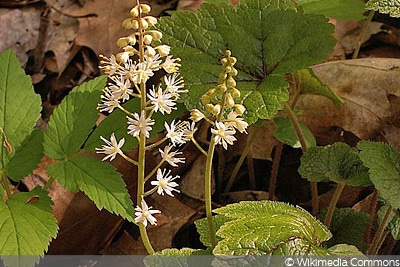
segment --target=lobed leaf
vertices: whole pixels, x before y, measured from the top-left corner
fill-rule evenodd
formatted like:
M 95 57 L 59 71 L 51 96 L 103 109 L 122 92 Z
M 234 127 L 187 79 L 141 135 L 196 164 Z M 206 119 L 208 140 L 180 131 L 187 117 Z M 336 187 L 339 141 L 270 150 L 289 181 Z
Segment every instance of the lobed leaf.
M 36 122 L 40 118 L 41 102 L 40 96 L 35 93 L 29 76 L 26 75 L 13 51 L 7 50 L 0 54 L 0 142 L 0 170 L 4 170 L 10 160 L 14 155 L 17 149 L 21 146 L 23 142 L 32 132 Z
M 215 234 L 223 239 L 218 243 L 213 252 L 214 254 L 241 255 L 285 254 L 295 250 L 299 253 L 308 254 L 321 254 L 324 250 L 319 247 L 321 243 L 331 238 L 331 234 L 327 228 L 321 223 L 313 218 L 310 214 L 303 210 L 284 203 L 269 201 L 247 201 L 229 205 L 213 210 L 216 213 L 232 219 L 223 224 Z
M 277 117 L 273 119 L 273 120 L 277 128 L 273 133 L 275 138 L 281 142 L 289 145 L 295 148 L 302 148 L 297 134 L 289 118 L 281 118 Z M 306 145 L 307 143 L 307 148 L 314 147 L 316 146 L 316 141 L 314 136 L 307 126 L 304 123 L 300 122 L 300 127 L 305 137 Z
M 359 156 L 364 165 L 368 167 L 371 181 L 375 187 L 379 192 L 380 196 L 386 200 L 395 210 L 400 208 L 400 154 L 393 148 L 386 144 L 374 142 L 360 141 L 356 147 L 361 150 Z
M 359 256 L 364 255 L 358 248 L 352 245 L 344 244 L 339 244 L 329 248 L 328 250 L 331 256 L 332 255 L 338 255 L 347 256 L 352 255 L 356 256 L 357 255 Z
M 213 259 L 212 257 L 196 257 L 199 256 L 210 255 L 210 252 L 205 250 L 200 249 L 184 248 L 178 249 L 174 248 L 168 249 L 164 249 L 144 258 L 144 265 L 149 267 L 156 266 L 174 267 L 177 266 L 210 266 Z
M 400 1 L 398 0 L 369 0 L 366 4 L 366 9 L 377 11 L 384 14 L 388 14 L 392 17 L 400 17 Z
M 394 240 L 400 240 L 400 217 L 399 210 L 392 210 L 392 211 L 389 216 L 387 227 L 387 228 L 390 232 Z M 383 205 L 378 211 L 377 216 L 378 214 L 379 223 L 381 223 L 387 208 L 389 207 L 387 205 Z
M 210 236 L 207 219 L 205 218 L 201 218 L 203 219 L 196 220 L 195 223 L 197 231 L 200 235 L 200 240 L 203 244 L 205 246 L 209 248 L 213 247 L 212 246 L 211 243 Z M 213 218 L 214 230 L 217 231 L 226 222 L 232 220 L 222 215 L 214 215 Z M 216 240 L 217 242 L 222 239 L 220 237 L 216 236 Z
M 38 165 L 44 154 L 44 150 L 43 146 L 44 132 L 40 129 L 35 129 L 23 142 L 21 146 L 16 150 L 15 155 L 11 159 L 6 168 L 6 172 L 8 177 L 14 181 L 20 181 L 34 170 Z
M 0 225 L 0 255 L 43 255 L 47 248 L 52 238 L 56 237 L 58 228 L 56 218 L 53 216 L 51 206 L 53 202 L 44 190 L 38 186 L 29 192 L 25 192 L 10 196 L 6 201 L 0 201 L 0 216 L 2 219 Z M 5 262 L 8 259 L 12 262 L 12 258 L 5 258 Z
M 365 6 L 363 2 L 356 0 L 299 0 L 299 3 L 303 8 L 306 13 L 317 14 L 322 14 L 329 17 L 341 20 L 356 21 L 365 19 L 363 13 L 365 10 Z
M 45 134 L 44 141 L 44 146 L 46 155 L 52 158 L 61 160 L 68 156 L 77 152 L 82 146 L 92 130 L 99 116 L 96 110 L 97 105 L 102 90 L 106 82 L 106 76 L 102 76 L 88 82 L 84 83 L 73 89 L 73 90 L 54 111 L 51 117 L 48 125 L 48 129 Z
M 307 15 L 295 10 L 295 5 L 293 1 L 264 0 L 243 0 L 234 8 L 224 3 L 204 3 L 197 12 L 182 11 L 176 12 L 170 18 L 161 18 L 159 28 L 163 33 L 163 41 L 171 46 L 173 53 L 182 59 L 181 72 L 189 89 L 185 102 L 188 109 L 197 108 L 201 109 L 200 96 L 216 85 L 221 68 L 219 61 L 226 49 L 230 49 L 238 61 L 235 66 L 238 70 L 237 87 L 241 92 L 241 101 L 247 108 L 246 119 L 249 123 L 253 123 L 260 119 L 267 119 L 273 117 L 278 110 L 282 109 L 282 102 L 288 99 L 288 85 L 285 79 L 285 74 L 306 67 L 324 60 L 335 44 L 335 40 L 332 36 L 333 28 L 322 15 Z
M 301 165 L 298 171 L 302 177 L 310 181 L 318 182 L 325 181 L 333 181 L 337 183 L 344 183 L 351 186 L 368 186 L 372 184 L 369 177 L 368 170 L 363 164 L 358 156 L 358 150 L 349 146 L 344 143 L 335 143 L 335 144 L 322 147 L 312 147 L 304 153 L 301 159 Z
M 79 156 L 77 156 L 67 160 L 54 163 L 48 167 L 48 174 L 53 177 L 56 177 L 64 187 L 74 192 L 81 190 L 93 201 L 100 210 L 104 208 L 113 213 L 117 214 L 130 221 L 133 222 L 134 218 L 133 204 L 131 200 L 124 181 L 121 176 L 113 166 L 96 158 Z

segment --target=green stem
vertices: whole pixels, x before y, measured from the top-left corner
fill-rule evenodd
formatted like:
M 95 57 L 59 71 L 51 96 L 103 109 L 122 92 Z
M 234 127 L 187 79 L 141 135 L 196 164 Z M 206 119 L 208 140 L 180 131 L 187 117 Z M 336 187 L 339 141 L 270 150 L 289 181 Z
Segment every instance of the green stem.
M 207 156 L 207 152 L 201 147 L 195 139 L 196 138 L 192 137 L 191 140 L 203 155 Z
M 393 206 L 389 205 L 386 210 L 383 218 L 379 226 L 374 238 L 373 237 L 373 242 L 369 248 L 367 252 L 367 255 L 376 255 L 379 250 L 380 246 L 380 244 L 382 244 L 384 237 L 385 237 L 384 232 L 386 228 L 388 221 L 389 218 L 392 211 L 392 207 Z
M 127 156 L 124 154 L 120 154 L 124 159 L 133 164 L 136 166 L 138 166 L 139 163 L 131 158 Z
M 269 183 L 269 187 L 268 191 L 269 195 L 268 199 L 270 200 L 274 200 L 275 196 L 275 190 L 277 179 L 278 172 L 281 158 L 283 147 L 283 143 L 280 143 L 276 146 L 275 151 L 272 166 L 270 182 Z
M 163 158 L 157 165 L 158 166 L 155 166 L 151 172 L 145 177 L 144 182 L 145 183 L 149 180 L 162 165 L 165 161 Z
M 345 183 L 338 183 L 337 187 L 336 188 L 327 212 L 324 222 L 324 223 L 329 229 L 331 223 L 336 206 L 342 192 L 345 186 Z
M 168 139 L 169 138 L 165 137 L 155 143 L 152 144 L 147 146 L 146 149 L 146 150 L 150 150 L 160 145 Z
M 8 179 L 6 174 L 3 170 L 2 172 L 2 177 L 3 185 L 6 191 L 7 196 L 8 198 L 11 197 L 11 190 L 8 183 Z
M 44 188 L 42 189 L 47 191 L 51 186 L 55 179 L 54 177 L 50 177 L 50 178 L 43 187 Z
M 147 234 L 147 230 L 145 226 L 143 224 L 139 224 L 139 228 L 142 242 L 148 253 L 151 255 L 155 253 L 155 251 L 152 246 L 148 236 Z
M 156 190 L 157 192 L 158 186 L 157 186 L 152 189 L 144 193 L 144 196 L 147 196 L 153 194 Z
M 212 211 L 212 185 L 212 164 L 215 148 L 215 136 L 216 135 L 212 134 L 208 151 L 207 156 L 205 172 L 205 198 L 206 216 L 210 235 L 210 239 L 212 248 L 214 248 L 216 245 L 215 231 L 213 222 Z
M 361 46 L 366 34 L 368 27 L 370 24 L 375 13 L 375 12 L 371 10 L 368 15 L 367 19 L 364 23 L 362 27 L 362 28 L 355 50 L 353 54 L 352 59 L 354 59 L 358 58 L 359 53 Z
M 256 138 L 258 132 L 261 127 L 254 126 L 256 127 L 252 128 L 254 129 L 249 136 L 245 147 L 233 171 L 232 172 L 228 182 L 225 188 L 224 192 L 229 192 L 232 186 L 236 179 L 238 173 L 246 157 Z

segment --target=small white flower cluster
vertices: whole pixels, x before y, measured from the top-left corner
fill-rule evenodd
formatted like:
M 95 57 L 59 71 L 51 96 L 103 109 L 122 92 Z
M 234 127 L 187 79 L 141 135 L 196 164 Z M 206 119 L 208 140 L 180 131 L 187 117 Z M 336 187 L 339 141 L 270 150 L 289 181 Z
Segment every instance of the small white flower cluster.
M 123 52 L 109 57 L 101 56 L 100 68 L 109 76 L 109 81 L 101 97 L 101 102 L 98 106 L 99 111 L 111 113 L 116 109 L 120 109 L 127 114 L 127 133 L 140 141 L 142 137 L 149 138 L 153 127 L 156 122 L 152 117 L 153 113 L 170 114 L 176 107 L 176 102 L 179 98 L 181 93 L 185 92 L 183 79 L 178 72 L 180 67 L 180 59 L 169 55 L 171 47 L 161 44 L 154 46 L 153 43 L 161 41 L 162 33 L 151 28 L 157 23 L 157 19 L 151 16 L 143 16 L 150 12 L 150 5 L 140 4 L 131 9 L 132 18 L 126 19 L 123 23 L 123 28 L 132 29 L 134 33 L 119 39 L 117 43 Z M 135 223 L 142 223 L 145 227 L 149 224 L 156 225 L 157 221 L 153 215 L 161 212 L 158 210 L 152 210 L 145 201 L 143 197 L 156 191 L 161 195 L 165 194 L 174 197 L 173 192 L 179 192 L 178 185 L 175 181 L 179 176 L 172 177 L 170 170 L 160 169 L 161 165 L 165 162 L 173 167 L 177 167 L 179 163 L 184 163 L 185 159 L 181 157 L 182 153 L 173 149 L 187 142 L 196 130 L 194 123 L 172 121 L 171 125 L 165 122 L 165 127 L 167 131 L 166 137 L 157 144 L 161 144 L 169 138 L 171 144 L 159 150 L 162 160 L 151 174 L 156 173 L 156 180 L 150 182 L 155 187 L 142 195 L 141 207 L 137 206 L 135 210 Z M 126 143 L 123 137 L 119 142 L 113 132 L 109 140 L 100 137 L 106 143 L 100 148 L 96 148 L 97 152 L 107 155 L 102 160 L 114 160 L 118 154 L 137 166 L 146 159 L 132 160 L 122 151 L 122 146 Z M 167 74 L 159 85 L 147 89 L 145 84 L 154 73 L 163 69 Z M 123 103 L 132 98 L 141 98 L 141 107 L 139 112 L 130 112 L 123 107 Z M 151 177 L 145 177 L 144 182 Z
M 237 75 L 237 70 L 233 67 L 236 62 L 236 58 L 231 56 L 231 52 L 227 49 L 226 53 L 226 57 L 221 60 L 223 70 L 220 75 L 218 82 L 218 86 L 207 91 L 207 93 L 202 96 L 201 101 L 205 108 L 204 113 L 197 109 L 192 109 L 190 119 L 195 122 L 205 119 L 214 125 L 211 130 L 216 144 L 222 144 L 225 150 L 228 148 L 228 144 L 233 146 L 233 142 L 237 140 L 235 136 L 237 130 L 241 133 L 247 133 L 248 123 L 241 117 L 245 111 L 245 107 L 239 103 L 240 92 L 236 87 L 236 82 L 233 77 Z M 206 117 L 215 117 L 215 121 L 211 121 Z

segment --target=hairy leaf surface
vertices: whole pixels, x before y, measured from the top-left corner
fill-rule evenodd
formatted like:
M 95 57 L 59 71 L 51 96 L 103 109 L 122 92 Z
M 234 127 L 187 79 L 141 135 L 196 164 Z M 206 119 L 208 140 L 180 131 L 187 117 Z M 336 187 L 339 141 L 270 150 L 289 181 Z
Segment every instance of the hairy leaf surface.
M 400 17 L 400 1 L 398 0 L 369 0 L 366 4 L 366 8 L 371 10 L 378 11 L 384 14 L 388 14 L 392 17 Z
M 268 119 L 275 115 L 282 107 L 282 102 L 288 99 L 287 83 L 285 79 L 285 74 L 318 63 L 327 58 L 328 54 L 333 48 L 335 41 L 332 36 L 333 28 L 322 15 L 307 15 L 295 10 L 294 1 L 262 0 L 243 0 L 234 8 L 224 3 L 204 3 L 197 12 L 182 11 L 173 13 L 172 17 L 160 19 L 159 29 L 163 32 L 163 41 L 171 46 L 174 54 L 182 59 L 182 65 L 181 72 L 189 89 L 185 103 L 188 109 L 196 108 L 203 109 L 202 105 L 199 100 L 202 94 L 216 85 L 221 68 L 219 60 L 224 54 L 226 49 L 230 49 L 237 60 L 236 67 L 239 72 L 236 78 L 238 82 L 237 87 L 241 92 L 241 101 L 247 108 L 246 118 L 249 123 L 253 123 L 260 119 Z
M 113 213 L 120 215 L 130 221 L 133 221 L 133 204 L 131 200 L 124 181 L 121 176 L 113 166 L 96 158 L 77 156 L 67 160 L 54 163 L 48 167 L 48 174 L 57 178 L 63 186 L 74 192 L 81 190 L 93 201 L 100 210 L 104 208 Z
M 349 146 L 344 143 L 335 143 L 335 144 L 322 147 L 315 147 L 311 148 L 302 156 L 299 171 L 302 177 L 310 181 L 318 182 L 327 181 L 333 181 L 337 183 L 344 183 L 351 186 L 369 186 L 371 183 L 368 172 L 368 168 L 365 167 L 358 156 L 358 150 Z
M 328 17 L 343 20 L 352 21 L 356 21 L 365 19 L 366 18 L 362 15 L 365 10 L 365 6 L 363 2 L 356 0 L 299 0 L 299 4 L 303 7 L 306 13 L 318 14 L 322 14 Z

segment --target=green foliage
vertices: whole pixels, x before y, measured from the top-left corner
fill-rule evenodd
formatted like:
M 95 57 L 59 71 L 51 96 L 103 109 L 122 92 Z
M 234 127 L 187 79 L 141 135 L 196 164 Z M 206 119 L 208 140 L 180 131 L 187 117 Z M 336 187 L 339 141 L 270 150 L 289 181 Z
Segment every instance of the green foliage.
M 392 17 L 400 17 L 400 1 L 396 0 L 369 0 L 366 4 L 366 9 L 377 11 L 384 14 L 388 14 Z
M 327 253 L 324 249 L 320 247 L 321 243 L 328 240 L 331 236 L 329 230 L 321 223 L 313 218 L 310 214 L 303 210 L 284 203 L 269 201 L 248 201 L 229 205 L 214 210 L 215 213 L 225 216 L 231 219 L 222 225 L 217 232 L 216 235 L 222 238 L 218 243 L 213 252 L 214 254 L 235 255 L 260 255 L 264 254 L 273 255 L 288 255 L 294 253 L 303 255 L 308 254 L 322 254 Z
M 29 192 L 23 193 L 19 193 L 9 197 L 6 201 L 0 201 L 0 217 L 2 220 L 0 230 L 0 254 L 3 255 L 42 255 L 47 248 L 51 239 L 56 237 L 58 228 L 57 221 L 53 215 L 51 207 L 53 203 L 45 190 L 37 187 Z
M 302 156 L 299 171 L 302 177 L 314 182 L 331 181 L 338 183 L 344 183 L 351 186 L 368 186 L 372 184 L 369 177 L 368 170 L 363 164 L 358 156 L 358 150 L 349 146 L 344 143 L 335 143 L 335 144 L 322 147 L 315 147 L 311 148 Z
M 6 173 L 11 179 L 15 181 L 19 181 L 25 177 L 33 171 L 38 165 L 40 161 L 44 154 L 43 143 L 44 135 L 43 131 L 39 129 L 35 129 L 23 142 L 21 146 L 17 149 L 14 156 L 10 161 L 6 167 Z
M 173 248 L 171 249 L 165 249 L 161 251 L 157 252 L 153 255 L 148 256 L 144 258 L 144 262 L 145 266 L 161 266 L 170 267 L 181 266 L 185 267 L 190 266 L 211 266 L 212 257 L 195 257 L 202 255 L 202 256 L 206 255 L 210 255 L 209 251 L 199 249 L 185 248 L 179 249 Z
M 237 59 L 238 76 L 234 78 L 238 81 L 237 87 L 241 92 L 241 99 L 247 110 L 245 116 L 248 123 L 253 123 L 260 119 L 267 119 L 273 117 L 278 110 L 282 109 L 282 102 L 288 99 L 288 85 L 285 79 L 285 74 L 306 67 L 324 60 L 336 42 L 332 36 L 333 28 L 322 15 L 307 15 L 295 10 L 294 1 L 260 0 L 243 0 L 234 8 L 224 3 L 204 3 L 197 12 L 189 12 L 185 11 L 175 12 L 172 17 L 160 19 L 159 29 L 163 32 L 163 42 L 172 46 L 173 53 L 182 59 L 181 73 L 185 79 L 185 83 L 190 89 L 185 102 L 188 109 L 196 108 L 203 109 L 202 105 L 199 100 L 203 94 L 217 83 L 220 68 L 219 61 L 224 51 L 228 48 Z
M 395 240 L 400 240 L 400 217 L 399 210 L 392 210 L 390 215 L 389 216 L 387 227 L 390 232 L 392 236 Z M 379 222 L 381 223 L 387 208 L 389 207 L 385 205 L 379 209 L 377 216 L 378 215 Z
M 273 119 L 273 120 L 277 128 L 274 132 L 274 136 L 281 142 L 289 145 L 295 148 L 302 148 L 297 134 L 289 118 L 281 118 L 277 117 Z M 316 141 L 314 136 L 307 126 L 304 123 L 300 122 L 300 126 L 303 133 L 306 141 L 307 147 L 316 147 Z
M 343 244 L 339 244 L 329 248 L 328 250 L 331 254 L 332 255 L 340 255 L 344 256 L 355 255 L 353 256 L 360 255 L 358 256 L 364 255 L 361 251 L 357 249 L 358 248 L 352 245 Z
M 336 208 L 334 212 L 332 220 L 330 224 L 330 230 L 333 235 L 332 239 L 326 242 L 326 246 L 330 247 L 334 245 L 340 244 L 344 244 L 355 245 L 359 250 L 364 250 L 366 247 L 363 236 L 367 224 L 369 219 L 369 215 L 361 212 L 357 212 L 350 208 L 342 208 L 340 209 Z M 319 217 L 322 221 L 326 215 L 326 210 L 320 214 Z
M 102 76 L 81 85 L 73 89 L 73 90 L 54 111 L 51 117 L 44 139 L 44 146 L 46 155 L 54 159 L 63 159 L 79 151 L 95 125 L 98 118 L 98 114 L 96 109 L 100 96 L 102 90 L 105 85 L 106 80 L 106 76 Z
M 299 0 L 299 3 L 303 8 L 306 13 L 318 14 L 322 14 L 328 17 L 334 18 L 342 20 L 352 21 L 356 21 L 365 19 L 366 18 L 362 15 L 365 10 L 365 7 L 363 2 L 356 0 Z
M 361 150 L 359 156 L 365 166 L 369 167 L 370 178 L 375 187 L 378 191 L 381 197 L 385 199 L 394 209 L 400 209 L 400 154 L 392 147 L 386 144 L 374 142 L 362 141 L 358 143 L 357 148 Z
M 53 177 L 57 177 L 61 184 L 65 187 L 74 192 L 81 190 L 92 200 L 95 202 L 96 206 L 100 209 L 104 208 L 113 213 L 120 215 L 133 223 L 133 205 L 121 175 L 117 172 L 113 166 L 102 161 L 96 158 L 78 156 L 67 160 L 54 163 L 48 167 L 48 174 Z
M 0 54 L 0 171 L 4 171 L 7 167 L 7 165 L 13 157 L 21 157 L 20 153 L 16 156 L 16 151 L 21 151 L 23 142 L 27 139 L 40 116 L 41 104 L 40 96 L 34 93 L 30 78 L 26 75 L 14 53 L 10 49 Z M 31 172 L 26 168 L 29 166 L 24 166 L 25 169 L 15 175 L 19 176 L 23 172 Z M 14 177 L 17 181 L 20 177 Z
M 302 94 L 309 94 L 320 95 L 325 97 L 332 101 L 336 105 L 343 104 L 343 100 L 333 91 L 326 85 L 321 82 L 314 74 L 311 69 L 303 69 L 293 73 L 293 77 L 297 88 Z
M 209 230 L 207 220 L 208 219 L 204 218 L 195 221 L 195 226 L 196 224 L 197 231 L 200 235 L 200 240 L 203 244 L 204 245 L 210 248 L 212 247 L 211 243 Z M 225 222 L 232 220 L 227 217 L 222 215 L 215 215 L 213 218 L 214 229 L 217 231 Z M 217 236 L 216 239 L 217 242 L 223 239 Z

